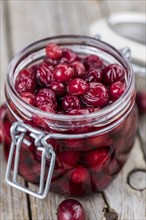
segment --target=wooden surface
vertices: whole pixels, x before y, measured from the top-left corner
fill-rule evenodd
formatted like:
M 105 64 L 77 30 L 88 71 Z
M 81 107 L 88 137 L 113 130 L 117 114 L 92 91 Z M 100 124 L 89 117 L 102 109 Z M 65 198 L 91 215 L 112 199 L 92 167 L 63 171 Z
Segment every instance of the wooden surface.
M 58 34 L 85 34 L 89 35 L 89 25 L 95 20 L 100 18 L 104 15 L 108 14 L 113 11 L 128 10 L 135 10 L 144 11 L 145 1 L 141 0 L 125 1 L 122 0 L 114 1 L 107 0 L 107 3 L 103 2 L 89 0 L 59 1 L 55 0 L 51 1 L 40 0 L 36 1 L 13 1 L 15 0 L 5 1 L 0 0 L 1 6 L 0 10 L 1 14 L 1 46 L 0 65 L 1 69 L 0 78 L 1 103 L 4 99 L 3 87 L 6 76 L 7 65 L 16 52 L 28 44 L 42 38 Z M 146 220 L 146 153 L 146 124 L 145 115 L 140 120 L 138 133 L 134 147 L 128 160 L 122 171 L 109 187 L 102 193 L 96 193 L 92 196 L 79 199 L 87 211 L 88 220 Z M 56 212 L 58 204 L 66 197 L 64 197 L 50 192 L 45 200 L 39 200 L 18 191 L 5 184 L 4 179 L 6 165 L 3 158 L 2 149 L 0 147 L 0 191 L 0 220 L 56 220 Z M 28 184 L 30 188 L 35 188 L 35 185 Z M 20 181 L 25 184 L 24 180 L 20 178 Z

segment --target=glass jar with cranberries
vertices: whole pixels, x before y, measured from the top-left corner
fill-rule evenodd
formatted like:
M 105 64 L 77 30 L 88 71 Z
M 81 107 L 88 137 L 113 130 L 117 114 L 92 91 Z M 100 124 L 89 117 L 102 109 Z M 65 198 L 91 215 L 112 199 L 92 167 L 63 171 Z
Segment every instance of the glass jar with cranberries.
M 49 181 L 51 181 L 50 190 L 57 193 L 75 196 L 83 196 L 97 191 L 101 191 L 111 183 L 123 166 L 133 145 L 137 126 L 137 111 L 135 107 L 135 92 L 133 71 L 129 62 L 121 53 L 109 45 L 97 39 L 83 36 L 58 36 L 41 40 L 30 45 L 16 55 L 12 61 L 9 67 L 6 85 L 6 93 L 7 108 L 3 107 L 2 113 L 3 117 L 2 131 L 3 137 L 4 153 L 7 161 L 9 159 L 8 168 L 6 176 L 10 173 L 10 164 L 14 172 L 13 184 L 15 187 L 17 172 L 28 181 L 37 184 L 41 183 L 39 194 L 47 184 L 46 191 L 48 193 L 49 185 Z M 8 151 L 13 148 L 10 155 Z M 12 138 L 10 136 L 10 126 L 11 130 Z

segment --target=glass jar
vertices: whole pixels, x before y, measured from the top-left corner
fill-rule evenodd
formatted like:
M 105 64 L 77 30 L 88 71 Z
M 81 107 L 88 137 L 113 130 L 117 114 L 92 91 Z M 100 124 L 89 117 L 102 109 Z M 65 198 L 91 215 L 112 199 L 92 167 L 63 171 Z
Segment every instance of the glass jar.
M 73 196 L 83 196 L 97 191 L 101 191 L 110 184 L 110 183 L 117 175 L 125 163 L 133 145 L 137 126 L 137 111 L 135 105 L 135 98 L 134 75 L 129 61 L 118 51 L 109 45 L 97 39 L 83 36 L 58 36 L 50 38 L 44 39 L 34 43 L 27 47 L 16 55 L 12 61 L 9 67 L 5 90 L 7 105 L 8 108 L 3 112 L 3 127 L 2 125 L 4 152 L 8 164 L 6 174 L 6 179 L 9 184 L 23 191 L 31 194 L 40 198 L 45 198 L 49 190 L 61 194 Z M 84 115 L 63 115 L 47 113 L 32 106 L 23 101 L 15 89 L 15 80 L 19 71 L 25 67 L 30 67 L 37 63 L 42 61 L 45 55 L 45 47 L 49 42 L 53 42 L 64 48 L 69 48 L 81 55 L 95 54 L 102 58 L 107 63 L 117 63 L 123 66 L 126 71 L 126 91 L 116 102 L 96 112 Z M 17 171 L 25 180 L 39 185 L 39 189 L 38 193 L 33 192 L 21 186 L 17 181 Z M 10 178 L 10 168 L 14 169 L 13 178 Z M 10 126 L 11 128 L 11 138 L 10 135 Z

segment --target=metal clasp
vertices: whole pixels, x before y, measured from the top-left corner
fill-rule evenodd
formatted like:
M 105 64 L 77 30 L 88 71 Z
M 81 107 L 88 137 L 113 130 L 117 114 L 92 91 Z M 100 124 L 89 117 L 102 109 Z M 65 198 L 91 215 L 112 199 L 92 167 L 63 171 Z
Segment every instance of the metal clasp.
M 49 135 L 47 133 L 47 135 L 43 132 L 32 127 L 21 122 L 15 122 L 11 127 L 11 135 L 12 141 L 8 160 L 5 178 L 6 182 L 10 185 L 24 192 L 34 196 L 41 199 L 47 198 L 46 197 L 48 193 L 51 181 L 54 168 L 56 155 L 51 144 L 48 144 L 47 141 L 49 139 Z M 30 132 L 30 136 L 35 139 L 34 140 L 35 147 L 40 149 L 40 147 L 42 151 L 41 160 L 41 166 L 40 179 L 39 188 L 38 192 L 35 192 L 29 189 L 24 186 L 20 185 L 17 180 L 18 176 L 18 170 L 19 160 L 20 150 L 23 142 L 24 143 L 29 147 L 30 146 L 30 142 L 29 141 L 25 139 L 26 132 Z M 45 180 L 45 176 L 46 160 L 50 159 L 50 163 L 49 167 L 46 182 Z M 13 156 L 14 157 L 14 161 L 13 176 L 11 170 L 12 166 Z

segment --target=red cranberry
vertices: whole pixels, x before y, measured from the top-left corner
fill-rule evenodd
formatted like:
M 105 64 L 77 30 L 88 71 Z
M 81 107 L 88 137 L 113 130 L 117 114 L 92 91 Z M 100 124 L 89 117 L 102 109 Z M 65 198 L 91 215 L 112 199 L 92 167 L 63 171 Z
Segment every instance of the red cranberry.
M 83 206 L 77 201 L 73 199 L 67 199 L 63 201 L 62 201 L 59 206 L 57 210 L 57 220 L 85 220 L 86 218 L 85 212 Z
M 107 85 L 111 85 L 113 82 L 118 81 L 122 81 L 124 79 L 125 75 L 125 71 L 123 67 L 117 64 L 111 64 L 109 65 L 103 69 L 102 74 L 103 72 L 104 83 Z
M 103 61 L 100 59 L 101 58 L 95 55 L 89 55 L 87 56 L 86 57 L 84 61 L 84 64 L 87 70 L 91 69 L 89 68 L 101 69 L 103 65 Z
M 65 112 L 66 111 L 67 112 L 73 109 L 80 109 L 81 107 L 81 103 L 80 99 L 76 96 L 71 95 L 67 95 L 63 98 L 62 102 L 62 106 Z
M 26 102 L 31 105 L 35 106 L 35 97 L 32 93 L 28 92 L 25 92 L 21 94 L 21 98 Z
M 71 79 L 72 79 L 74 75 L 74 71 L 73 68 L 66 64 L 58 64 L 55 68 L 53 73 L 54 75 L 54 79 L 55 77 L 56 81 L 61 82 L 67 82 Z
M 65 91 L 65 87 L 63 83 L 57 82 L 53 81 L 55 82 L 51 82 L 50 88 L 57 96 L 62 97 L 63 96 Z
M 47 57 L 51 58 L 52 59 L 58 59 L 62 56 L 62 52 L 61 48 L 57 45 L 53 43 L 51 43 L 47 45 L 46 49 L 46 53 Z
M 122 82 L 118 81 L 117 81 L 113 83 L 112 83 L 109 90 L 110 95 L 113 100 L 117 100 L 124 92 L 125 90 L 125 86 Z
M 89 174 L 86 168 L 81 166 L 77 167 L 73 170 L 73 171 L 70 178 L 71 178 L 71 181 L 78 184 L 84 183 L 88 181 L 89 179 Z
M 70 63 L 76 61 L 78 58 L 76 53 L 69 49 L 65 49 L 61 50 L 64 51 L 62 53 L 62 57 L 65 61 L 66 59 L 66 62 Z
M 109 98 L 108 91 L 104 85 L 100 83 L 95 82 L 91 82 L 90 84 L 89 82 L 89 87 L 90 87 L 88 91 L 88 92 L 85 93 L 82 97 L 83 102 L 87 105 L 97 107 L 101 107 L 101 108 L 107 105 L 109 101 Z
M 55 113 L 53 107 L 52 107 L 49 105 L 45 105 L 47 104 L 40 106 L 39 109 L 41 109 L 41 110 L 46 112 L 49 113 Z
M 78 61 L 76 61 L 72 63 L 71 66 L 73 67 L 75 75 L 75 77 L 82 77 L 85 72 L 85 68 L 82 62 Z
M 83 109 L 73 109 L 67 113 L 70 115 L 83 115 L 95 112 L 99 110 L 101 108 L 85 108 Z
M 36 72 L 37 78 L 40 84 L 40 85 L 45 86 L 50 86 L 50 83 L 53 79 L 53 75 L 52 73 L 53 69 L 52 65 L 47 64 L 45 63 L 41 63 L 39 67 L 37 68 Z
M 72 167 L 75 167 L 79 161 L 80 157 L 80 152 L 70 151 L 64 151 L 59 153 L 58 152 L 57 156 L 59 160 L 59 164 L 60 163 L 66 164 Z
M 87 92 L 89 87 L 86 81 L 80 78 L 76 78 L 72 80 L 68 83 L 67 89 L 68 93 L 72 94 L 73 95 L 82 95 Z
M 49 89 L 45 88 L 40 90 L 39 91 L 36 96 L 36 106 L 40 108 L 40 107 L 44 105 L 48 105 L 54 109 L 54 110 L 57 108 L 57 104 L 55 95 L 53 91 Z
M 109 158 L 108 150 L 106 149 L 102 149 L 100 150 L 95 150 L 89 151 L 85 153 L 84 154 L 82 160 L 83 158 L 83 164 L 84 162 L 87 167 L 91 167 L 100 166 L 104 164 Z
M 139 112 L 142 113 L 146 113 L 146 91 L 139 91 L 138 93 L 137 91 L 136 100 Z
M 85 77 L 84 79 L 88 82 L 102 82 L 102 72 L 100 70 L 92 68 L 91 68 L 86 72 Z
M 20 94 L 24 92 L 30 92 L 34 93 L 36 86 L 36 77 L 33 71 L 32 71 L 28 69 L 24 69 L 20 71 L 16 79 L 15 87 L 16 91 Z

